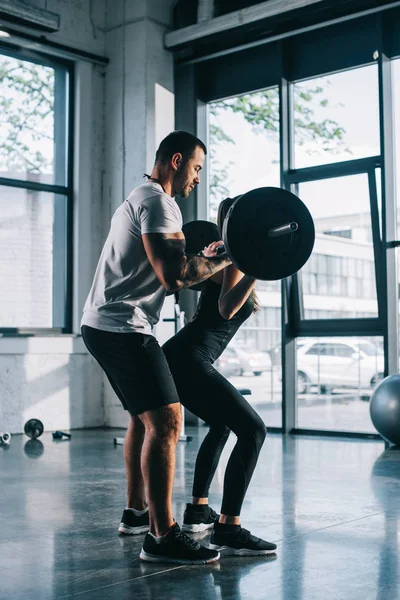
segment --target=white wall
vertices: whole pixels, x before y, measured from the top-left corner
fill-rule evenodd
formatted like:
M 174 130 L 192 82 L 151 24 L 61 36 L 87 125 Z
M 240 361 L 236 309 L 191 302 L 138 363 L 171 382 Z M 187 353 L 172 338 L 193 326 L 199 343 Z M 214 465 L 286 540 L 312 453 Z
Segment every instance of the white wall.
M 29 418 L 35 417 L 42 420 L 46 430 L 101 426 L 104 422 L 103 374 L 86 351 L 81 338 L 74 336 L 47 338 L 0 338 L 0 431 L 22 432 L 25 421 Z M 102 193 L 104 162 L 104 121 L 105 71 L 103 67 L 91 62 L 76 61 L 76 94 L 74 210 L 75 229 L 74 250 L 74 332 L 79 334 L 79 323 L 82 304 L 87 295 L 95 264 L 104 238 Z M 73 0 L 27 0 L 32 5 L 58 13 L 61 18 L 61 30 L 54 34 L 45 34 L 48 38 L 72 47 L 101 55 L 105 55 L 105 32 L 106 0 Z

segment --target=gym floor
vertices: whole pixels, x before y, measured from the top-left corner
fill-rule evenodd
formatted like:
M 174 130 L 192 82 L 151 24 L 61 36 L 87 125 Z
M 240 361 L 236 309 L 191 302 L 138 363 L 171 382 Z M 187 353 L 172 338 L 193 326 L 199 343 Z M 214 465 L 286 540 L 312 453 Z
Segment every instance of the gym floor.
M 400 597 L 398 538 L 400 510 L 400 451 L 386 450 L 383 443 L 374 441 L 291 437 L 269 434 L 242 511 L 243 526 L 279 545 L 276 558 L 227 558 L 208 566 L 173 566 L 144 563 L 138 558 L 143 536 L 121 537 L 116 532 L 124 506 L 125 488 L 122 446 L 113 446 L 113 437 L 124 435 L 122 430 L 73 431 L 71 441 L 54 441 L 49 433 L 29 442 L 25 436 L 13 436 L 9 448 L 0 448 L 1 511 L 0 518 L 0 598 L 48 600 L 79 597 L 83 600 L 168 599 L 234 600 L 239 599 L 328 600 L 394 600 Z M 193 441 L 179 442 L 174 497 L 174 516 L 181 523 L 185 504 L 189 500 L 195 455 L 206 429 L 188 428 Z M 234 442 L 233 438 L 228 443 L 212 487 L 209 504 L 219 510 L 224 470 L 228 453 Z

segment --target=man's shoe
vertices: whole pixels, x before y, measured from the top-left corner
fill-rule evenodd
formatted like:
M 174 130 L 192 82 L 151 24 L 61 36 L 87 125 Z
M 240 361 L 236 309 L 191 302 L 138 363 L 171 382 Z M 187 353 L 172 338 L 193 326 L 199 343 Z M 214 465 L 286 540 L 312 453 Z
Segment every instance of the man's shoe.
M 137 535 L 143 533 L 149 532 L 149 514 L 148 510 L 142 515 L 136 516 L 132 510 L 124 509 L 122 517 L 121 522 L 118 528 L 118 532 L 127 535 Z
M 214 523 L 218 521 L 219 515 L 208 505 L 194 505 L 187 503 L 184 515 L 182 529 L 183 531 L 188 532 L 195 533 L 207 530 L 213 527 Z
M 216 524 L 212 533 L 209 546 L 212 549 L 220 551 L 222 556 L 234 555 L 239 556 L 250 556 L 274 554 L 277 548 L 275 544 L 263 540 L 253 535 L 247 530 L 239 526 L 227 526 Z M 231 531 L 227 528 L 233 527 Z
M 186 534 L 182 532 L 177 522 L 166 535 L 156 539 L 152 534 L 148 533 L 145 537 L 140 556 L 143 561 L 153 562 L 181 564 L 206 564 L 218 560 L 220 556 L 218 551 L 209 549 L 190 539 Z

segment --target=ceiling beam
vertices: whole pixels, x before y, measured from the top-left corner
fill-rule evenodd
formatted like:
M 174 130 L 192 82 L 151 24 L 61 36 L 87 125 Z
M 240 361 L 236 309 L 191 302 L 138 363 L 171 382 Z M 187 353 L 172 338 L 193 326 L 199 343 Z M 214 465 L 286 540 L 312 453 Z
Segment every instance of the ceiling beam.
M 60 19 L 59 15 L 53 12 L 37 8 L 21 0 L 0 0 L 0 29 L 1 27 L 1 21 L 8 23 L 13 23 L 34 29 L 49 32 L 54 32 L 59 30 L 60 26 Z
M 208 20 L 167 33 L 165 37 L 165 47 L 170 50 L 174 50 L 181 46 L 201 39 L 207 37 L 221 33 L 243 26 L 253 24 L 265 19 L 282 15 L 291 11 L 320 4 L 325 0 L 269 0 L 259 4 Z

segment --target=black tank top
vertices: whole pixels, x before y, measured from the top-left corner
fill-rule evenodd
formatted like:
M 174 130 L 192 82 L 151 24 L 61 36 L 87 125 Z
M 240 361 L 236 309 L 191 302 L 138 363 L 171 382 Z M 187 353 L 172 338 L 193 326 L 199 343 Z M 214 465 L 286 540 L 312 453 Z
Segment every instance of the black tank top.
M 253 311 L 254 305 L 254 298 L 252 293 L 239 311 L 229 320 L 224 319 L 219 312 L 218 303 L 221 290 L 221 286 L 209 279 L 202 285 L 202 290 L 195 314 L 192 320 L 164 345 L 168 348 L 168 359 L 173 346 L 173 351 L 192 355 L 213 362 L 220 356 L 245 320 L 249 318 Z

